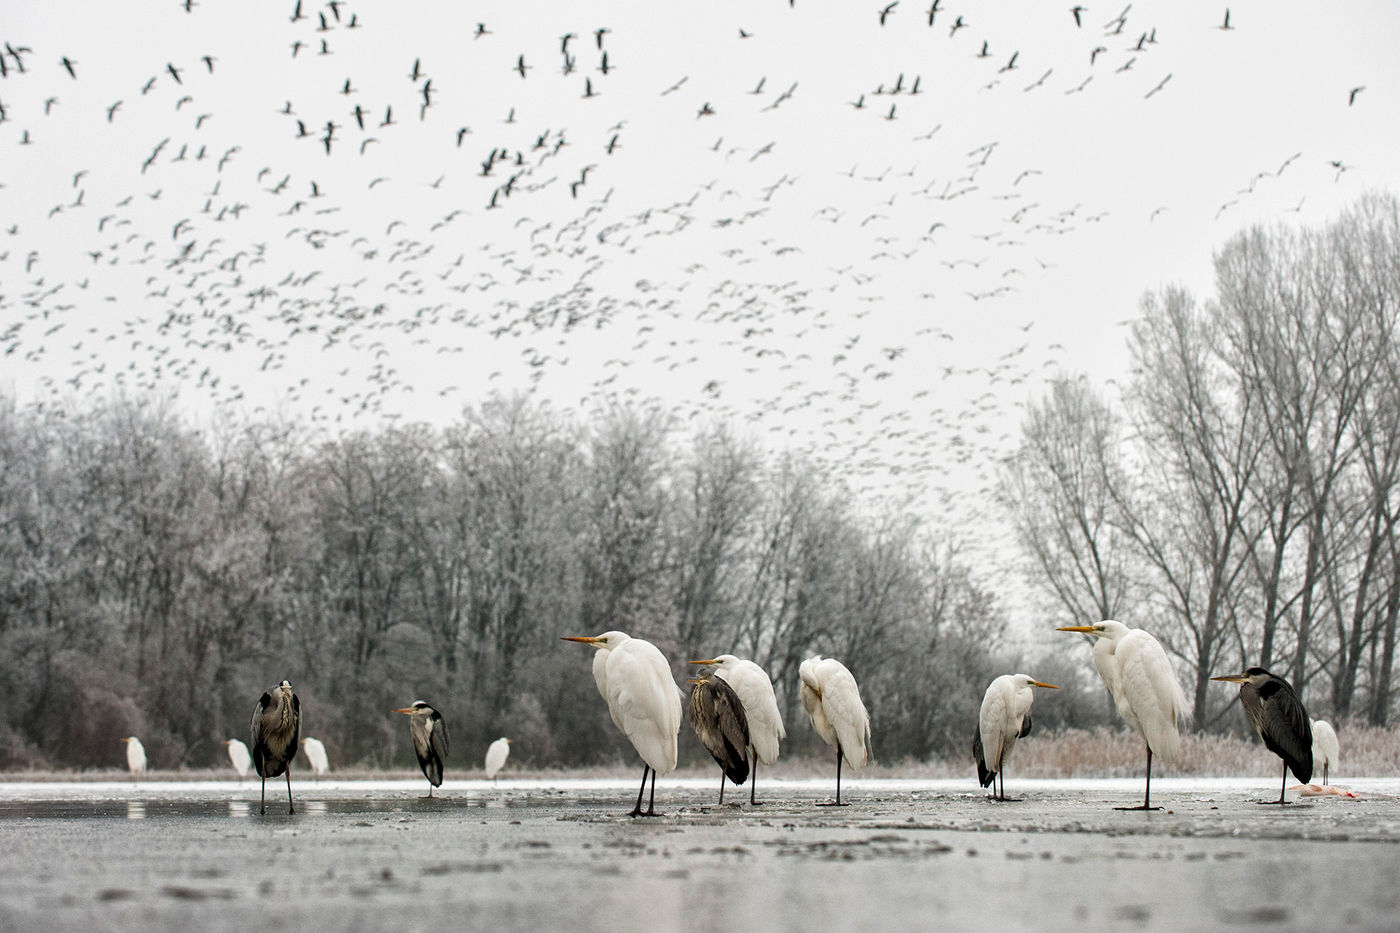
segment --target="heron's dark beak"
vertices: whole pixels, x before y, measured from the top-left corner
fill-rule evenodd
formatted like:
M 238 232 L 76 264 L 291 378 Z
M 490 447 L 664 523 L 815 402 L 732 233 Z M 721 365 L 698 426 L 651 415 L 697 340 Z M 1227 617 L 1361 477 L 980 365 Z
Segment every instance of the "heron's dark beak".
M 1057 685 L 1036 681 L 1031 681 L 1028 686 L 1055 689 L 1060 689 Z
M 706 681 L 704 678 L 688 678 L 686 682 L 693 684 L 700 684 Z
M 1210 678 L 1212 681 L 1216 681 L 1240 684 L 1246 683 L 1250 681 L 1250 677 L 1244 673 L 1229 675 L 1223 675 Z

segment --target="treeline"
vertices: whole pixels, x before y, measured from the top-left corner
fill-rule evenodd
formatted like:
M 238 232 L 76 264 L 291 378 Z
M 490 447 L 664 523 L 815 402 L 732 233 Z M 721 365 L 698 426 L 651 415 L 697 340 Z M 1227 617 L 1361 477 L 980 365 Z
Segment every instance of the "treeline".
M 1209 683 L 1208 677 L 1257 664 L 1291 680 L 1314 716 L 1386 725 L 1396 716 L 1395 653 L 1400 601 L 1400 372 L 1400 208 L 1393 196 L 1370 196 L 1324 228 L 1254 228 L 1231 239 L 1215 256 L 1216 296 L 1203 301 L 1176 287 L 1146 296 L 1129 342 L 1133 374 L 1115 398 L 1085 378 L 1062 380 L 1027 415 L 1019 454 L 1006 468 L 1001 487 L 1038 583 L 1061 619 L 1113 618 L 1154 631 L 1174 656 L 1199 726 L 1214 726 L 1236 693 Z
M 244 737 L 257 696 L 285 676 L 302 699 L 305 729 L 325 742 L 335 763 L 411 765 L 406 723 L 388 712 L 421 697 L 447 717 L 458 767 L 470 767 L 490 739 L 510 734 L 520 758 L 537 767 L 631 759 L 590 678 L 591 652 L 559 637 L 618 629 L 654 641 L 673 662 L 679 684 L 693 671 L 684 661 L 730 652 L 755 659 L 773 675 L 790 729 L 789 752 L 816 751 L 797 697 L 797 665 L 816 651 L 837 656 L 856 672 L 878 727 L 876 751 L 888 760 L 964 748 L 982 690 L 996 672 L 1001 620 L 993 595 L 975 584 L 953 549 L 911 515 L 863 517 L 837 478 L 796 457 L 773 457 L 722 427 L 684 435 L 656 409 L 636 408 L 566 416 L 519 396 L 489 400 L 447 428 L 388 428 L 310 445 L 297 427 L 260 423 L 196 430 L 166 405 L 140 400 L 97 403 L 80 410 L 0 404 L 0 767 L 109 767 L 121 761 L 120 735 L 139 734 L 155 767 L 205 766 L 223 761 L 223 737 Z

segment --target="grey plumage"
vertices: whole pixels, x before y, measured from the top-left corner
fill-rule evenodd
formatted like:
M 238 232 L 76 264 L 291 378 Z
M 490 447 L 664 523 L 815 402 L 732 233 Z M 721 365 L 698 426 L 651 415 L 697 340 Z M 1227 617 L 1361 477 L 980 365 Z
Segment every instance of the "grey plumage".
M 750 775 L 747 754 L 749 743 L 749 729 L 747 717 L 739 697 L 728 683 L 717 677 L 704 677 L 693 681 L 688 703 L 687 718 L 696 735 L 721 768 L 725 776 L 736 785 L 742 785 Z M 721 804 L 723 801 L 723 781 L 721 782 Z
M 438 711 L 426 702 L 419 700 L 409 706 L 395 711 L 410 716 L 410 732 L 416 755 L 423 773 L 430 783 L 429 797 L 432 797 L 432 788 L 442 785 L 444 764 L 449 748 L 449 740 L 445 721 Z
M 1305 708 L 1291 685 L 1285 680 L 1260 667 L 1252 667 L 1240 674 L 1216 677 L 1211 679 L 1240 684 L 1240 701 L 1251 723 L 1269 750 L 1280 756 L 1284 763 L 1284 783 L 1289 769 L 1303 783 L 1308 783 L 1312 776 L 1313 768 L 1311 723 Z M 1286 802 L 1282 789 L 1278 803 Z
M 254 767 L 262 780 L 260 812 L 265 814 L 265 786 L 267 778 L 286 774 L 289 806 L 289 813 L 295 813 L 290 784 L 290 762 L 297 752 L 300 721 L 299 700 L 286 679 L 270 691 L 262 694 L 252 716 L 250 727 L 250 742 Z

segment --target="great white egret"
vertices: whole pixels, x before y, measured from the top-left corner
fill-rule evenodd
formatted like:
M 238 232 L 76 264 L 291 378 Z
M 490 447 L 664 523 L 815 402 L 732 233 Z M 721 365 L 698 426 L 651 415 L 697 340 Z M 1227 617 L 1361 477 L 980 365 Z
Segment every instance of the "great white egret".
M 867 764 L 870 733 L 869 715 L 861 699 L 858 686 L 851 672 L 840 662 L 834 659 L 817 656 L 803 661 L 799 667 L 802 701 L 817 734 L 837 752 L 837 785 L 835 806 L 841 806 L 840 787 L 842 759 L 855 770 Z
M 756 806 L 756 776 L 759 763 L 771 767 L 779 756 L 780 740 L 787 737 L 771 680 L 763 668 L 751 660 L 741 659 L 727 653 L 711 659 L 691 661 L 696 665 L 713 665 L 716 675 L 732 687 L 742 703 L 748 722 L 751 759 L 750 778 L 750 804 Z
M 505 737 L 501 737 L 492 742 L 488 747 L 485 758 L 484 767 L 486 778 L 494 780 L 502 769 L 509 755 L 510 745 L 514 740 Z
M 252 759 L 247 745 L 238 739 L 227 739 L 222 743 L 226 745 L 230 762 L 241 781 L 249 772 L 252 766 Z
M 265 786 L 267 778 L 286 774 L 286 779 L 290 814 L 295 812 L 290 783 L 290 764 L 297 751 L 300 720 L 300 705 L 290 683 L 285 679 L 270 691 L 261 695 L 251 718 L 250 731 L 253 764 L 261 780 L 260 814 L 265 814 Z
M 985 787 L 996 782 L 997 775 L 1001 776 L 1000 791 L 994 790 L 994 799 L 1005 801 L 1004 776 L 1005 764 L 1018 738 L 1029 733 L 1031 723 L 1029 714 L 1034 698 L 1032 688 L 1059 689 L 1054 685 L 1038 681 L 1023 673 L 997 676 L 984 693 L 979 714 L 978 741 L 974 750 L 981 785 Z
M 562 639 L 591 645 L 596 650 L 591 669 L 598 689 L 607 703 L 612 721 L 629 739 L 645 764 L 637 802 L 630 816 L 655 816 L 654 805 L 655 779 L 658 773 L 667 774 L 676 768 L 677 744 L 681 715 L 681 696 L 665 657 L 652 643 L 616 631 L 610 631 L 597 636 L 566 636 Z M 651 775 L 651 796 L 645 813 L 640 806 L 649 771 Z
M 430 783 L 429 797 L 433 797 L 433 788 L 442 785 L 444 762 L 448 753 L 449 741 L 444 719 L 436 709 L 422 700 L 416 700 L 408 707 L 394 710 L 394 712 L 411 716 L 409 726 L 415 753 L 423 773 Z
M 129 736 L 121 740 L 126 746 L 126 756 L 128 768 L 134 780 L 145 774 L 147 767 L 147 758 L 142 744 L 136 736 Z
M 300 740 L 304 752 L 311 766 L 314 775 L 318 777 L 328 772 L 329 768 L 328 758 L 324 744 L 318 738 L 306 737 Z
M 1105 620 L 1095 625 L 1059 627 L 1057 631 L 1080 632 L 1094 637 L 1093 660 L 1123 719 L 1143 736 L 1147 752 L 1145 796 L 1142 806 L 1114 808 L 1128 810 L 1162 809 L 1150 806 L 1150 779 L 1154 755 L 1170 762 L 1178 757 L 1180 749 L 1179 727 L 1190 719 L 1189 707 L 1164 649 L 1151 634 L 1141 629 L 1133 629 L 1116 620 Z
M 750 741 L 748 720 L 740 698 L 730 685 L 717 677 L 707 676 L 690 680 L 692 686 L 687 705 L 687 718 L 697 737 L 722 769 L 719 802 L 723 804 L 725 778 L 741 786 L 749 777 L 748 749 Z
M 1322 772 L 1324 786 L 1329 784 L 1330 767 L 1335 765 L 1339 759 L 1339 742 L 1335 731 L 1327 720 L 1312 720 L 1311 725 L 1313 740 L 1312 750 L 1313 756 L 1313 773 Z
M 1238 684 L 1240 701 L 1251 723 L 1269 750 L 1280 756 L 1283 761 L 1282 783 L 1279 800 L 1260 803 L 1286 804 L 1286 778 L 1290 769 L 1302 784 L 1309 783 L 1313 770 L 1313 740 L 1310 721 L 1305 709 L 1293 688 L 1287 681 L 1259 667 L 1251 667 L 1239 674 L 1215 676 L 1211 680 Z

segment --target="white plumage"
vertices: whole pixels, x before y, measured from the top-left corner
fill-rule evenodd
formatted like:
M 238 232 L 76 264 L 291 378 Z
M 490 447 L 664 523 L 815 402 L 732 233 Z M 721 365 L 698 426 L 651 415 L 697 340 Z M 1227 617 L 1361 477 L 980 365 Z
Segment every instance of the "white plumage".
M 505 737 L 501 737 L 491 743 L 488 747 L 484 761 L 485 776 L 489 779 L 495 779 L 503 767 L 508 757 L 512 740 Z
M 678 735 L 682 715 L 681 692 L 662 653 L 653 644 L 618 631 L 610 631 L 594 637 L 568 636 L 564 639 L 589 644 L 597 650 L 591 667 L 600 694 L 606 700 L 612 721 L 631 742 L 646 765 L 643 776 L 644 788 L 648 768 L 652 773 L 653 797 L 655 774 L 668 774 L 676 768 Z M 641 815 L 640 796 L 632 815 Z M 655 815 L 650 805 L 646 815 Z
M 1337 735 L 1330 723 L 1324 720 L 1312 720 L 1311 725 L 1313 742 L 1312 747 L 1314 776 L 1320 770 L 1323 776 L 1323 785 L 1329 784 L 1329 770 L 1339 762 L 1339 744 Z
M 231 764 L 240 779 L 247 776 L 252 766 L 251 754 L 246 744 L 237 739 L 224 740 Z
M 771 680 L 762 667 L 752 661 L 725 654 L 706 661 L 694 661 L 693 664 L 713 664 L 717 675 L 732 687 L 742 703 L 748 722 L 751 748 L 757 760 L 765 766 L 771 766 L 779 757 L 780 741 L 787 737 Z
M 992 779 L 1003 773 L 1006 762 L 1019 736 L 1024 734 L 1034 698 L 1032 687 L 1057 688 L 1053 685 L 1040 682 L 1025 674 L 1006 674 L 994 679 L 985 692 L 979 712 L 979 733 L 985 769 Z M 1005 799 L 1003 774 L 1002 790 L 998 795 L 999 799 Z
M 135 735 L 121 739 L 126 745 L 126 756 L 128 768 L 134 778 L 143 775 L 147 769 L 147 758 L 142 743 Z
M 1093 660 L 1123 719 L 1143 736 L 1148 752 L 1147 777 L 1147 794 L 1142 809 L 1149 809 L 1151 764 L 1154 755 L 1173 762 L 1180 754 L 1180 727 L 1190 719 L 1190 707 L 1176 678 L 1165 650 L 1151 634 L 1141 629 L 1133 629 L 1116 620 L 1105 620 L 1095 625 L 1062 627 L 1058 631 L 1080 632 L 1094 636 Z
M 301 738 L 303 750 L 312 768 L 314 774 L 318 776 L 326 773 L 329 768 L 328 757 L 323 743 L 318 739 L 310 737 Z
M 831 747 L 837 750 L 837 792 L 836 803 L 840 806 L 840 776 L 842 759 L 853 768 L 859 769 L 867 763 L 871 721 L 860 695 L 859 688 L 851 672 L 838 660 L 818 656 L 803 661 L 799 667 L 802 702 L 816 732 Z

